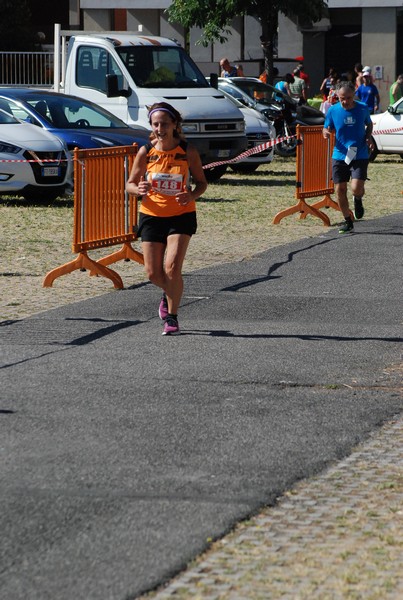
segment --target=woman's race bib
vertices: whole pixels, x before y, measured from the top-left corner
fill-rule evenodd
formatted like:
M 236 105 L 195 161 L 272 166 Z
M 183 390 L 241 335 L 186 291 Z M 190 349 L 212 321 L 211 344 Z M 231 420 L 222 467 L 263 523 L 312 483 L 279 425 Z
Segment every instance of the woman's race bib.
M 151 173 L 151 184 L 152 190 L 158 193 L 169 196 L 174 196 L 183 190 L 183 178 L 182 174 L 160 173 Z

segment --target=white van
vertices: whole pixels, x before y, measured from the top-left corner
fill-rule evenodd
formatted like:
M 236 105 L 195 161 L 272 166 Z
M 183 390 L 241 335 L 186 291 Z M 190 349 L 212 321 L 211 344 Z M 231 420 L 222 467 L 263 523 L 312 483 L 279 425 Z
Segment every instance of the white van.
M 204 165 L 234 157 L 247 148 L 244 119 L 240 110 L 219 91 L 211 87 L 199 69 L 182 47 L 176 42 L 166 38 L 111 32 L 70 34 L 78 32 L 63 31 L 60 38 L 65 46 L 65 37 L 69 36 L 66 66 L 62 63 L 61 85 L 56 60 L 55 61 L 55 90 L 89 99 L 107 109 L 130 125 L 138 125 L 150 129 L 147 117 L 149 106 L 156 102 L 165 101 L 174 106 L 184 118 L 183 129 L 187 139 L 197 147 Z M 55 35 L 55 59 L 60 54 Z M 220 167 L 216 171 L 219 177 Z

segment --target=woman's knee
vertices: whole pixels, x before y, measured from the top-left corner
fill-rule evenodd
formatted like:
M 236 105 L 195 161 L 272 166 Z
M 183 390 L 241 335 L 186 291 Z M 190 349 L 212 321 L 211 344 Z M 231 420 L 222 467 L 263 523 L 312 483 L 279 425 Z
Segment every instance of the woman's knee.
M 167 277 L 171 280 L 176 280 L 182 277 L 182 264 L 178 264 L 180 263 L 172 259 L 172 261 L 167 261 L 165 265 L 165 270 Z
M 162 270 L 160 269 L 156 269 L 151 265 L 145 265 L 145 269 L 147 277 L 151 283 L 155 284 L 159 285 L 158 284 L 162 282 L 163 278 L 164 275 Z

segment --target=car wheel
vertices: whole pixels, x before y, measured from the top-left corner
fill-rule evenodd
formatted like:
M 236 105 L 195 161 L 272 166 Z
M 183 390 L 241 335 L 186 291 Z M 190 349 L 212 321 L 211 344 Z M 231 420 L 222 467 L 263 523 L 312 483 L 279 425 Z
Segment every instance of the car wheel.
M 207 169 L 205 169 L 205 175 L 208 182 L 211 183 L 217 182 L 227 170 L 227 165 L 218 165 L 218 166 Z
M 252 173 L 256 171 L 259 165 L 259 163 L 253 163 L 249 164 L 238 164 L 231 165 L 231 168 L 234 172 L 239 173 L 246 173 L 244 174 Z
M 376 143 L 373 137 L 371 138 L 374 146 L 374 148 L 370 153 L 369 159 L 372 163 L 375 160 L 378 154 L 378 149 L 376 145 Z

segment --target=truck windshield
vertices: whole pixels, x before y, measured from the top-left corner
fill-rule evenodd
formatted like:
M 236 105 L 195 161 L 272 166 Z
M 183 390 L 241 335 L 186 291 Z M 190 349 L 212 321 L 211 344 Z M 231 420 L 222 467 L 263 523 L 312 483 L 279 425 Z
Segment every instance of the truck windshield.
M 117 52 L 124 63 L 131 76 L 138 87 L 157 88 L 188 87 L 209 87 L 209 85 L 201 72 L 192 60 L 181 47 L 138 46 L 122 47 L 116 47 Z

